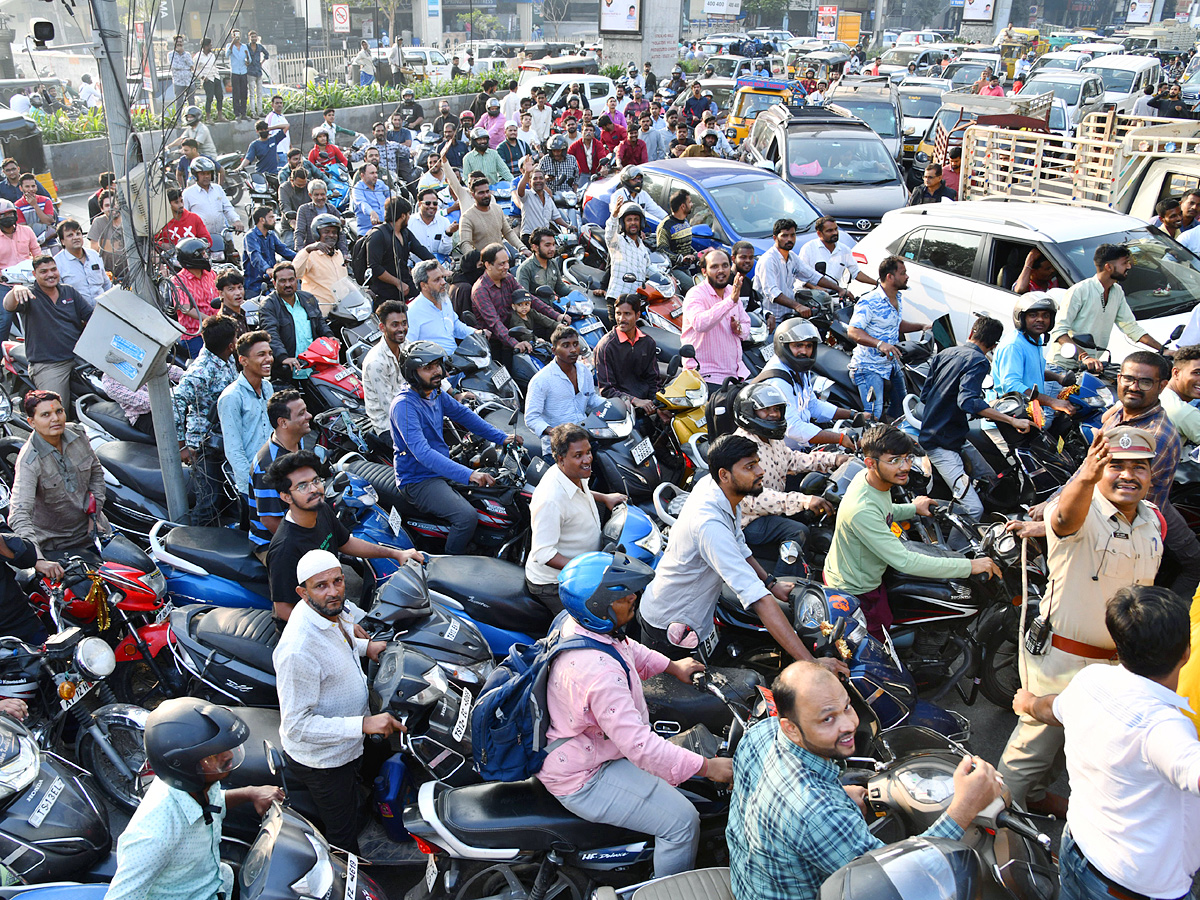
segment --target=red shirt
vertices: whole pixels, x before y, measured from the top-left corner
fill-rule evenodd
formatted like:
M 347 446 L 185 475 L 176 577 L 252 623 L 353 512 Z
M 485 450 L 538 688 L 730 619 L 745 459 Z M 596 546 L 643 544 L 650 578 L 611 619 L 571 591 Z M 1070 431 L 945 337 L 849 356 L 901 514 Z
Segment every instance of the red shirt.
M 622 142 L 626 140 L 627 136 L 627 129 L 614 123 L 611 131 L 600 129 L 600 140 L 605 149 L 606 154 L 612 151 Z
M 308 157 L 309 161 L 322 168 L 327 166 L 332 163 L 336 162 L 348 167 L 348 163 L 346 157 L 338 147 L 332 143 L 328 143 L 323 147 L 313 146 Z
M 189 269 L 182 269 L 173 280 L 179 289 L 178 296 L 179 309 L 176 316 L 188 335 L 200 334 L 200 326 L 203 318 L 217 314 L 211 302 L 219 295 L 216 286 L 216 275 L 210 270 L 202 271 L 198 278 Z M 193 318 L 188 302 L 189 298 L 194 300 L 199 312 L 200 318 Z
M 23 196 L 14 204 L 24 224 L 29 225 L 39 224 L 38 217 L 32 205 Z M 56 214 L 50 197 L 35 196 L 35 201 L 43 213 L 52 217 Z
M 156 236 L 157 241 L 176 245 L 185 239 L 195 237 L 203 239 L 211 245 L 211 236 L 199 215 L 186 209 L 178 219 L 172 218 L 160 231 Z
M 568 151 L 576 160 L 581 174 L 595 175 L 599 173 L 601 160 L 606 156 L 606 152 L 601 143 L 593 139 L 590 145 L 591 149 L 591 160 L 588 159 L 588 151 L 584 146 L 582 137 L 569 146 Z
M 632 143 L 627 139 L 619 144 L 617 157 L 619 162 L 622 166 L 633 165 L 645 165 L 648 161 L 648 154 L 645 142 L 639 139 Z
M 557 124 L 563 127 L 566 119 L 575 118 L 577 121 L 582 122 L 583 114 L 581 109 L 574 109 L 568 108 L 563 111 L 557 120 Z

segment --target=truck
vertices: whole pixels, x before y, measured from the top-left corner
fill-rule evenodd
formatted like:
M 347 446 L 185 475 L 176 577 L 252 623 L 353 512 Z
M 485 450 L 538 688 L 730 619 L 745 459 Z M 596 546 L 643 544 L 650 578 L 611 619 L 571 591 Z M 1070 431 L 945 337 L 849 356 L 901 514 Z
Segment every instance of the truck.
M 1094 113 L 1086 117 L 1074 137 L 974 124 L 966 129 L 959 191 L 961 200 L 1000 197 L 1112 209 L 1149 221 L 1159 200 L 1200 188 L 1200 121 L 1128 116 L 1111 111 Z
M 1126 32 L 1118 32 L 1112 39 L 1123 44 L 1127 53 L 1150 53 L 1161 50 L 1187 50 L 1194 46 L 1198 38 L 1197 29 L 1184 23 L 1161 23 L 1150 25 L 1138 26 L 1130 29 Z
M 922 141 L 918 144 L 914 157 L 914 166 L 923 170 L 931 161 L 946 165 L 949 149 L 962 143 L 965 131 L 975 122 L 981 120 L 985 124 L 1021 127 L 1047 127 L 1054 95 L 1050 92 L 1034 95 L 1021 94 L 1001 97 L 982 96 L 974 93 L 968 87 L 944 92 L 941 105 Z

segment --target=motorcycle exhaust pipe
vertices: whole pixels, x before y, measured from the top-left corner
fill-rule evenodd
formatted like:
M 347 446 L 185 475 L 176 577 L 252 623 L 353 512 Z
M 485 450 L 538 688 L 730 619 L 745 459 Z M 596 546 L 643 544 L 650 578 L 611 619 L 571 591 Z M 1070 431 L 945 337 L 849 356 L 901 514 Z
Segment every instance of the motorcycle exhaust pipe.
M 930 703 L 938 705 L 968 672 L 974 669 L 976 661 L 976 653 L 974 645 L 958 635 L 951 634 L 948 639 L 959 648 L 963 656 L 963 662 L 958 668 L 954 670 L 943 685 L 931 696 L 927 698 Z

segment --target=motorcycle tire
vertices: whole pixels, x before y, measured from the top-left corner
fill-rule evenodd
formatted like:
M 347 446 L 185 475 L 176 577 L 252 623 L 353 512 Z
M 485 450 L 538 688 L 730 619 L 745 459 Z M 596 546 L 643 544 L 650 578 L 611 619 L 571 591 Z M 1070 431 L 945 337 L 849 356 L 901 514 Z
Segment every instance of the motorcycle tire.
M 245 182 L 238 178 L 235 185 L 226 184 L 225 189 L 231 204 L 236 207 L 241 201 L 245 192 Z
M 101 790 L 118 806 L 130 813 L 136 810 L 150 781 L 139 777 L 138 773 L 145 767 L 144 729 L 126 725 L 110 725 L 108 729 L 109 738 L 115 750 L 134 774 L 133 780 L 126 779 L 117 769 L 90 732 L 81 730 L 76 747 L 76 757 L 79 765 L 91 772 Z
M 502 896 L 512 900 L 526 900 L 534 884 L 539 868 L 539 864 L 510 865 L 506 863 L 497 863 L 478 870 L 465 880 L 454 896 L 454 900 L 480 900 Z M 586 900 L 590 881 L 584 872 L 563 865 L 558 871 L 545 896 L 557 900 Z
M 980 685 L 982 692 L 987 699 L 1002 709 L 1011 709 L 1013 697 L 1020 686 L 1017 645 L 1014 639 L 1016 635 L 1000 628 L 984 643 L 982 664 L 980 668 Z
M 175 690 L 174 686 L 161 684 L 154 670 L 145 659 L 138 659 L 119 663 L 109 681 L 118 702 L 130 704 L 152 710 L 168 698 L 180 695 L 181 691 Z M 160 657 L 159 664 L 170 663 Z

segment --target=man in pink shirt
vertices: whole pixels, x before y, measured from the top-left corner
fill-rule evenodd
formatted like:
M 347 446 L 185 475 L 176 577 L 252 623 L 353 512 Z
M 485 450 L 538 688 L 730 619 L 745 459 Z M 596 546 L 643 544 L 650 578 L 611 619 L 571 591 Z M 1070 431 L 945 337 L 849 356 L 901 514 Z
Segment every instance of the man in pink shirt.
M 705 280 L 688 291 L 683 304 L 682 342 L 693 346 L 696 352 L 695 360 L 685 360 L 689 368 L 698 368 L 703 380 L 712 386 L 719 386 L 730 376 L 746 378 L 749 372 L 742 359 L 741 338 L 749 333 L 750 319 L 739 299 L 742 285 L 742 276 L 739 272 L 730 284 L 731 266 L 729 255 L 722 249 L 714 248 L 703 257 L 702 264 Z
M 1001 97 L 1005 96 L 1004 90 L 1000 85 L 1000 80 L 998 74 L 992 74 L 989 77 L 987 86 L 982 88 L 980 92 L 980 96 L 990 96 Z
M 624 627 L 633 619 L 636 599 L 654 577 L 653 569 L 621 553 L 588 552 L 573 559 L 561 571 L 558 594 L 568 616 L 560 627 L 562 640 L 584 638 L 596 647 L 565 650 L 551 662 L 547 681 L 548 753 L 537 777 L 568 811 L 586 820 L 655 835 L 654 874 L 658 878 L 692 869 L 699 841 L 699 813 L 687 798 L 673 787 L 697 775 L 728 784 L 732 779 L 732 759 L 722 757 L 706 758 L 667 741 L 651 729 L 642 680 L 667 672 L 686 684 L 705 666 L 689 657 L 675 661 L 626 637 Z
M 0 199 L 0 271 L 19 262 L 30 260 L 41 252 L 37 238 L 32 229 L 18 221 L 19 215 L 12 201 Z M 0 341 L 8 339 L 14 314 L 5 310 L 0 310 Z M 11 290 L 11 285 L 0 283 L 0 300 Z

